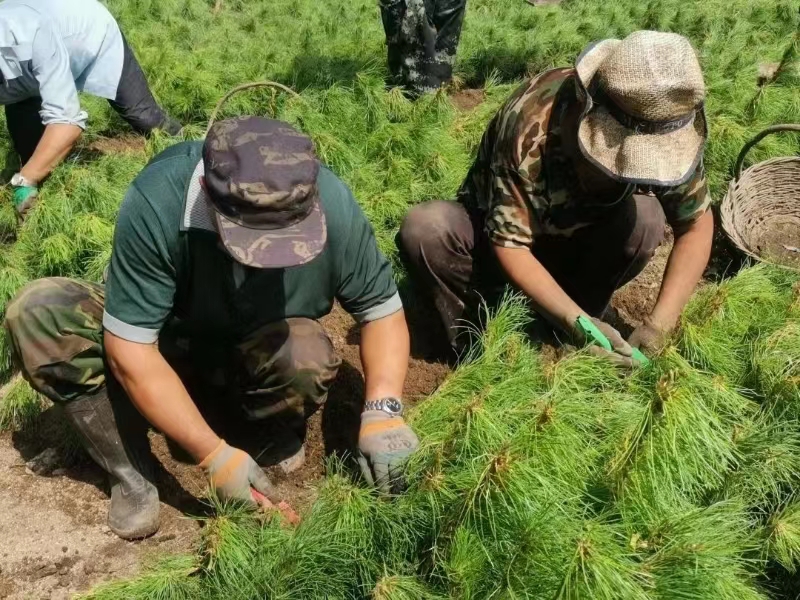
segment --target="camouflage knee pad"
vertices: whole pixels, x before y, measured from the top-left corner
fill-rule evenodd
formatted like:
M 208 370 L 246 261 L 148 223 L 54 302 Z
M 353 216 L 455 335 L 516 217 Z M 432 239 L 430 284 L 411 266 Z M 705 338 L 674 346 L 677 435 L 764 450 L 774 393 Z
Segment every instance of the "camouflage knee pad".
M 23 288 L 9 304 L 6 311 L 5 325 L 15 365 L 34 389 L 56 402 L 67 402 L 80 396 L 98 391 L 105 383 L 102 343 L 102 318 L 104 302 L 104 288 L 100 284 L 64 278 L 47 278 L 34 281 Z

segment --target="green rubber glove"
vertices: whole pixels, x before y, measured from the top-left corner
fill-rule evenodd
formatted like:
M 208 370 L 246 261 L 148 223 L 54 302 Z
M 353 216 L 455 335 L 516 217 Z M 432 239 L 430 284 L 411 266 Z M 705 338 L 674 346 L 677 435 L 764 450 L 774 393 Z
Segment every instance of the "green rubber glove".
M 650 362 L 638 348 L 631 347 L 616 329 L 599 319 L 580 316 L 575 323 L 575 331 L 578 337 L 583 337 L 582 342 L 590 344 L 589 351 L 593 354 L 605 357 L 621 368 L 629 368 L 643 365 Z
M 20 218 L 24 220 L 25 216 L 35 204 L 38 199 L 39 188 L 35 186 L 17 186 L 19 187 L 14 187 L 12 201 Z

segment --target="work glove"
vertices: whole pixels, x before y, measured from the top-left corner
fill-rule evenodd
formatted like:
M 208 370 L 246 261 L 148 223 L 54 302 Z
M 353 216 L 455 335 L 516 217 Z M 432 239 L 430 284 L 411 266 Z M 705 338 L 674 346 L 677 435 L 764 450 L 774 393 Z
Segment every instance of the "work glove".
M 38 200 L 39 187 L 33 186 L 23 185 L 14 187 L 12 200 L 18 215 L 19 220 L 23 221 L 28 213 Z
M 614 327 L 603 321 L 597 318 L 590 318 L 591 321 L 609 341 L 612 347 L 612 352 L 592 343 L 587 349 L 589 353 L 609 360 L 616 366 L 623 369 L 630 369 L 639 363 L 632 358 L 633 350 L 631 346 Z M 591 342 L 580 328 L 576 326 L 573 331 L 577 342 L 583 345 Z
M 217 447 L 200 463 L 217 495 L 221 500 L 239 500 L 255 507 L 264 504 L 263 496 L 269 502 L 279 504 L 279 498 L 269 479 L 258 464 L 246 453 L 230 446 L 222 439 Z
M 369 410 L 362 412 L 358 446 L 359 453 L 358 460 L 363 475 L 369 485 L 377 487 L 383 494 L 400 493 L 404 485 L 401 475 L 403 465 L 419 444 L 418 438 L 401 416 L 394 416 L 380 410 Z
M 644 321 L 641 325 L 637 327 L 631 335 L 628 340 L 629 345 L 633 347 L 638 348 L 648 354 L 655 354 L 661 351 L 666 344 L 670 331 L 659 327 L 648 317 Z

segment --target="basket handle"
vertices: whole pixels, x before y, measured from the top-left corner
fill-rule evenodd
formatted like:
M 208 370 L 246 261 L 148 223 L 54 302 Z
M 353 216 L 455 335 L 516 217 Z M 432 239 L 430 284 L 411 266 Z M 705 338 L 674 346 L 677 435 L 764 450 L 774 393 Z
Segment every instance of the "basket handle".
M 800 132 L 800 124 L 780 124 L 771 126 L 763 130 L 747 143 L 744 146 L 737 159 L 735 170 L 735 180 L 738 180 L 741 176 L 742 169 L 745 158 L 750 149 L 768 135 L 779 132 L 788 131 Z
M 259 87 L 271 87 L 285 92 L 297 98 L 302 98 L 299 94 L 290 88 L 282 84 L 272 81 L 261 81 L 242 84 L 233 88 L 220 99 L 211 113 L 206 131 L 206 135 L 214 123 L 219 112 L 225 103 L 234 95 L 242 91 Z

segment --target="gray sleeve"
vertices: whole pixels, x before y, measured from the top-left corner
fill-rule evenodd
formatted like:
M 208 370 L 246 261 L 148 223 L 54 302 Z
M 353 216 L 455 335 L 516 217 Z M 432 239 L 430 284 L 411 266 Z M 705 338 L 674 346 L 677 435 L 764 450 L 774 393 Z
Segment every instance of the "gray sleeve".
M 40 113 L 44 125 L 57 124 L 71 124 L 86 129 L 88 114 L 81 109 L 77 90 L 70 66 L 69 55 L 61 39 L 47 22 L 43 22 L 34 36 L 32 54 L 32 70 L 39 84 L 42 107 Z
M 387 300 L 379 304 L 360 312 L 354 312 L 352 315 L 358 323 L 363 323 L 378 320 L 400 311 L 403 307 L 399 293 L 395 292 L 393 296 Z

